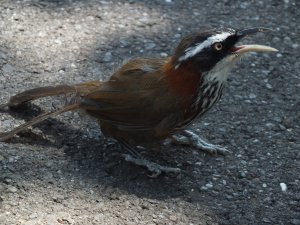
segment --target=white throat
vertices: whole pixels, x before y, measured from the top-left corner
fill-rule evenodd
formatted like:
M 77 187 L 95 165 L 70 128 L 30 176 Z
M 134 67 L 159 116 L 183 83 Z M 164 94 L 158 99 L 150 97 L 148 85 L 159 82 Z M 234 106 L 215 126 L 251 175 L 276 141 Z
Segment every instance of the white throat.
M 225 58 L 223 59 L 219 62 L 205 75 L 205 79 L 206 79 L 209 81 L 218 81 L 223 83 L 227 81 L 228 76 L 235 63 L 230 60 L 232 60 L 231 56 L 229 60 L 229 58 Z

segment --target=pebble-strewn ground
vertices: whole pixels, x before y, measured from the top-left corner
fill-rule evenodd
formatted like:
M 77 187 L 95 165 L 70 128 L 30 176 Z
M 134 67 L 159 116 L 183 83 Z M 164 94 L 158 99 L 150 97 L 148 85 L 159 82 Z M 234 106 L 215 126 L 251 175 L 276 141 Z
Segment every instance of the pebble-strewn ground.
M 126 59 L 136 56 L 164 57 L 170 54 L 183 36 L 203 27 L 230 26 L 241 28 L 260 26 L 272 28 L 274 32 L 249 38 L 243 42 L 271 45 L 280 51 L 274 54 L 253 54 L 242 61 L 233 71 L 222 99 L 215 108 L 190 128 L 215 143 L 228 147 L 233 153 L 223 157 L 212 157 L 185 147 L 172 146 L 161 156 L 155 156 L 154 160 L 183 169 L 183 173 L 176 178 L 161 176 L 156 179 L 149 178 L 143 169 L 127 163 L 115 154 L 123 151 L 116 143 L 103 138 L 95 121 L 76 112 L 70 112 L 46 121 L 8 143 L 0 143 L 0 225 L 70 224 L 74 225 L 107 224 L 216 224 L 228 225 L 241 224 L 300 225 L 300 147 L 300 5 L 298 0 L 223 1 L 175 0 L 121 1 L 79 0 L 0 0 L 0 103 L 5 102 L 11 95 L 28 88 L 65 83 L 74 83 L 107 77 Z M 0 122 L 1 131 L 6 131 L 24 122 L 26 112 L 15 112 L 10 114 L 1 113 Z M 47 101 L 42 101 L 43 106 L 47 106 Z

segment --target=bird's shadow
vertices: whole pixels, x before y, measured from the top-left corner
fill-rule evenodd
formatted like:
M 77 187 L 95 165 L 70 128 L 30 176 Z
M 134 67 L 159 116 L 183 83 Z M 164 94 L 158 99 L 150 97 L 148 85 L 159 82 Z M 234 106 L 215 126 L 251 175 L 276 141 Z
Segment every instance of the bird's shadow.
M 146 153 L 145 157 L 150 160 L 161 164 L 176 167 L 180 167 L 182 171 L 179 175 L 174 177 L 163 175 L 155 179 L 150 178 L 147 170 L 127 162 L 120 156 L 124 153 L 128 153 L 116 142 L 102 137 L 98 138 L 90 137 L 80 129 L 76 129 L 71 125 L 54 118 L 49 118 L 33 127 L 37 129 L 23 131 L 22 133 L 8 141 L 10 143 L 20 143 L 48 147 L 52 147 L 61 150 L 69 159 L 69 164 L 75 165 L 77 169 L 73 171 L 74 175 L 87 182 L 91 182 L 96 185 L 111 185 L 118 188 L 135 195 L 142 195 L 142 197 L 146 197 L 159 199 L 163 198 L 185 196 L 187 192 L 191 189 L 191 183 L 187 180 L 194 180 L 193 169 L 193 165 L 191 161 L 194 157 L 187 148 L 175 146 L 161 146 L 160 151 L 150 151 Z M 41 108 L 32 103 L 27 103 L 6 111 L 15 118 L 28 121 L 42 112 Z

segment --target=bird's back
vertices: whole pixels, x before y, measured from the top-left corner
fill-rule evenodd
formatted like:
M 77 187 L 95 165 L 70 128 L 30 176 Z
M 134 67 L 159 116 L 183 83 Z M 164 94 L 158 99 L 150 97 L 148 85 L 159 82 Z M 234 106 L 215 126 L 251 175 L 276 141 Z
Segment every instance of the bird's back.
M 80 101 L 80 108 L 86 109 L 86 112 L 99 120 L 101 125 L 101 129 L 105 135 L 113 137 L 117 139 L 123 138 L 136 143 L 143 143 L 165 138 L 165 136 L 175 125 L 179 113 L 179 109 L 174 96 L 169 94 L 168 87 L 163 69 L 165 62 L 164 60 L 139 58 L 130 61 L 122 67 L 107 81 L 102 83 L 101 87 L 87 94 L 83 95 Z

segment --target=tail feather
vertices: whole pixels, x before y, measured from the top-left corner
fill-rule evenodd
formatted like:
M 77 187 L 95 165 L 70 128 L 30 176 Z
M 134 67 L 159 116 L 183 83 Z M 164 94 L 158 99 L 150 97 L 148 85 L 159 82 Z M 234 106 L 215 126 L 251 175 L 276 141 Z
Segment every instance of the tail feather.
M 100 88 L 102 84 L 100 81 L 90 81 L 92 82 L 88 82 L 75 85 L 74 86 L 68 85 L 49 86 L 43 87 L 34 88 L 17 94 L 11 97 L 8 103 L 2 104 L 0 105 L 0 109 L 2 109 L 6 107 L 12 107 L 17 106 L 23 103 L 37 99 L 45 97 L 64 95 L 70 95 L 74 94 L 85 95 L 91 93 L 91 92 Z
M 19 105 L 26 102 L 34 100 L 39 98 L 51 96 L 65 95 L 69 94 L 76 93 L 76 89 L 74 86 L 64 85 L 60 85 L 58 86 L 53 86 L 41 87 L 28 90 L 12 96 L 7 104 L 7 106 L 11 107 Z
M 90 82 L 79 84 L 73 86 L 67 85 L 63 85 L 43 87 L 36 88 L 25 91 L 15 95 L 11 97 L 8 103 L 2 104 L 0 105 L 0 109 L 3 109 L 7 107 L 12 107 L 17 106 L 23 103 L 34 100 L 40 98 L 52 96 L 64 95 L 67 97 L 71 97 L 71 100 L 69 101 L 62 107 L 53 111 L 47 112 L 44 113 L 19 126 L 8 132 L 0 133 L 0 141 L 4 141 L 11 138 L 16 134 L 22 131 L 31 126 L 43 121 L 52 116 L 55 116 L 64 112 L 69 111 L 80 108 L 80 99 L 81 97 L 90 93 L 100 88 L 102 84 L 99 80 Z

